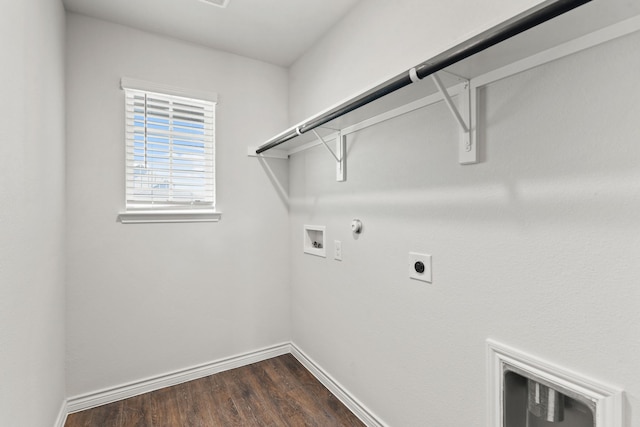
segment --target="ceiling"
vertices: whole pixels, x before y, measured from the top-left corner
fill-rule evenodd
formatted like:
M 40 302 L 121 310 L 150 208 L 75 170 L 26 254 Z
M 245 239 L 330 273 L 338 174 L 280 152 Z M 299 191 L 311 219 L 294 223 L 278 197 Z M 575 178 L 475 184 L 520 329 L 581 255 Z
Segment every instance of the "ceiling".
M 286 67 L 294 62 L 350 10 L 360 0 L 231 0 L 225 9 L 197 0 L 63 0 L 66 10 L 211 47 Z

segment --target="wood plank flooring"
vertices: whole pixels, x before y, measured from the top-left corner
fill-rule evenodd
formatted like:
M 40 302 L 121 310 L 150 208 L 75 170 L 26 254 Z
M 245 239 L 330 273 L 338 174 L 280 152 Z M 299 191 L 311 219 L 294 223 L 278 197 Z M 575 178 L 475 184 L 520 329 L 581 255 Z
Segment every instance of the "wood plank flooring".
M 290 354 L 289 354 L 178 385 L 69 415 L 64 427 L 170 427 L 289 426 L 293 427 L 304 426 L 364 426 L 364 424 Z

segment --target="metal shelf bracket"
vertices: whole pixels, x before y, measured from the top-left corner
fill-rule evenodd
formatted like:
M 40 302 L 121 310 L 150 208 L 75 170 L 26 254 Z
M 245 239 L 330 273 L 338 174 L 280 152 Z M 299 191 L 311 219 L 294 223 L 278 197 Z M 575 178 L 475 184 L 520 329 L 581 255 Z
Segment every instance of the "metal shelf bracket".
M 470 81 L 459 76 L 455 77 L 464 82 L 463 89 L 458 96 L 458 105 L 456 106 L 437 73 L 432 73 L 431 77 L 435 85 L 460 128 L 459 149 L 459 163 L 464 164 L 471 164 L 477 162 L 477 145 L 473 139 L 472 125 L 473 127 L 471 101 L 472 101 L 471 90 L 472 92 Z
M 343 135 L 341 131 L 337 132 L 336 137 L 336 148 L 337 154 L 331 149 L 326 141 L 317 133 L 315 129 L 312 129 L 312 131 L 316 137 L 324 146 L 329 152 L 336 161 L 337 162 L 336 169 L 336 179 L 338 182 L 342 182 L 346 181 L 346 135 Z

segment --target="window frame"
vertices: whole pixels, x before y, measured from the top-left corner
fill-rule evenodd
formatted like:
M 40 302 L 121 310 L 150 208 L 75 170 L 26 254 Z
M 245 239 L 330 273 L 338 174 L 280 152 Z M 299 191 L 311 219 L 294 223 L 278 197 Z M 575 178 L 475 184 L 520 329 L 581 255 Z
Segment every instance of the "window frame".
M 212 92 L 191 90 L 130 78 L 123 77 L 119 85 L 125 95 L 124 103 L 125 113 L 125 130 L 129 119 L 127 109 L 127 91 L 134 91 L 169 98 L 181 98 L 180 101 L 192 100 L 194 104 L 203 102 L 212 104 L 213 112 L 213 123 L 211 147 L 212 163 L 206 177 L 212 179 L 212 201 L 200 204 L 188 203 L 164 203 L 160 202 L 155 206 L 153 202 L 149 203 L 142 202 L 136 203 L 131 203 L 127 191 L 129 180 L 126 170 L 130 167 L 127 152 L 129 140 L 126 130 L 124 135 L 125 149 L 125 174 L 124 197 L 125 209 L 118 214 L 118 219 L 122 224 L 139 223 L 164 223 L 187 222 L 218 222 L 221 218 L 221 212 L 216 210 L 215 148 L 216 143 L 215 132 L 215 113 L 217 102 L 217 94 Z

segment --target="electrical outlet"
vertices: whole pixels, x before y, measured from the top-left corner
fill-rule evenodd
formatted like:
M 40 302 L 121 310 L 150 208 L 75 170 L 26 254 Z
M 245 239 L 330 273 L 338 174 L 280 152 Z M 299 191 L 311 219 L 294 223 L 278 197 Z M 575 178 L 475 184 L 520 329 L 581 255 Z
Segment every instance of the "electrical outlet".
M 340 261 L 342 260 L 342 256 L 341 241 L 337 240 L 335 240 L 334 243 L 334 259 Z
M 409 276 L 412 279 L 432 283 L 431 255 L 412 252 L 410 252 L 408 260 Z

